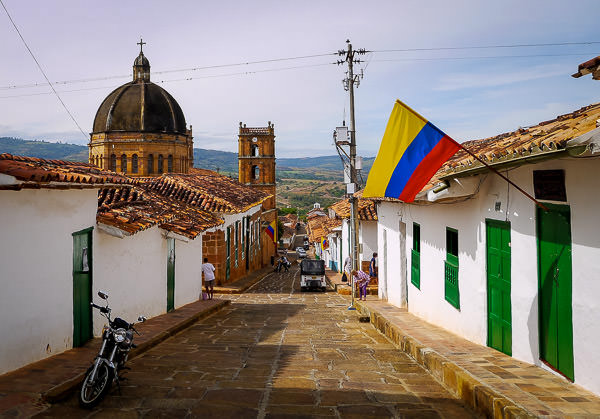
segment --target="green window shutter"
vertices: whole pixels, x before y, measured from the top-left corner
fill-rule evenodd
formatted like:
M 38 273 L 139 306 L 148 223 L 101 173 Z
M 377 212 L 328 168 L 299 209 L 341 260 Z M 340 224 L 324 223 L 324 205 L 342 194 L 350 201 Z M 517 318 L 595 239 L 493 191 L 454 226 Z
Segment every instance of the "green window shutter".
M 446 240 L 447 256 L 444 264 L 445 268 L 444 270 L 445 298 L 448 302 L 456 308 L 460 309 L 459 283 L 458 280 L 458 269 L 459 265 L 458 260 L 458 231 L 451 228 L 446 228 Z
M 411 251 L 411 283 L 418 289 L 420 289 L 420 225 L 416 223 L 413 223 L 413 247 Z

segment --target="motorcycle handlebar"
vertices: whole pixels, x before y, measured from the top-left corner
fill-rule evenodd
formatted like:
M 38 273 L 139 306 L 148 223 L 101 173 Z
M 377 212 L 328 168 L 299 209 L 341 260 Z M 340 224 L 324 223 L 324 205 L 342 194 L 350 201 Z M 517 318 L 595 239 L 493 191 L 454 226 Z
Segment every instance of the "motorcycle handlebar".
M 99 309 L 101 313 L 108 313 L 108 309 L 105 307 L 103 307 L 99 306 L 92 302 L 92 303 L 89 304 L 94 308 Z

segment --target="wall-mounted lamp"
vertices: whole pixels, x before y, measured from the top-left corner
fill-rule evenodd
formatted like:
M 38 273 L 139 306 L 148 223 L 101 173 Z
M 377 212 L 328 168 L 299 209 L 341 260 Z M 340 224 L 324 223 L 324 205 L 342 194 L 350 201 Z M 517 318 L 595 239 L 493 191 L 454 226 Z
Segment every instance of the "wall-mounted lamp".
M 446 181 L 444 181 L 439 183 L 431 190 L 436 194 L 450 187 L 449 183 Z

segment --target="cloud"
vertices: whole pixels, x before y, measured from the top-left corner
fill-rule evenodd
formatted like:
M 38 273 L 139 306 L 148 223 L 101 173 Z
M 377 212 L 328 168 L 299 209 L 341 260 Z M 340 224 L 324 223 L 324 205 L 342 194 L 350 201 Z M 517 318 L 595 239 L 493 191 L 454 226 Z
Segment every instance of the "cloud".
M 440 83 L 433 89 L 437 91 L 448 91 L 468 89 L 478 89 L 502 86 L 559 76 L 564 76 L 569 74 L 563 66 L 555 65 L 538 66 L 521 70 L 517 70 L 509 71 L 505 69 L 500 69 L 495 71 L 473 72 L 469 72 L 445 75 L 440 79 Z

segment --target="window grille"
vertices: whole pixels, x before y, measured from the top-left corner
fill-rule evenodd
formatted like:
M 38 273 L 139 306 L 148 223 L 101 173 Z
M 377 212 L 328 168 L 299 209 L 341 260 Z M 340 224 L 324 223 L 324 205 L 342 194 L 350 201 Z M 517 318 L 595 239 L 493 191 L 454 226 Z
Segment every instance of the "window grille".
M 411 282 L 416 288 L 420 289 L 420 225 L 416 223 L 413 223 L 413 246 L 411 252 Z
M 445 299 L 456 308 L 460 309 L 459 281 L 458 274 L 459 261 L 458 258 L 458 231 L 451 228 L 446 228 L 446 242 L 447 254 L 445 264 L 444 280 L 445 286 Z

